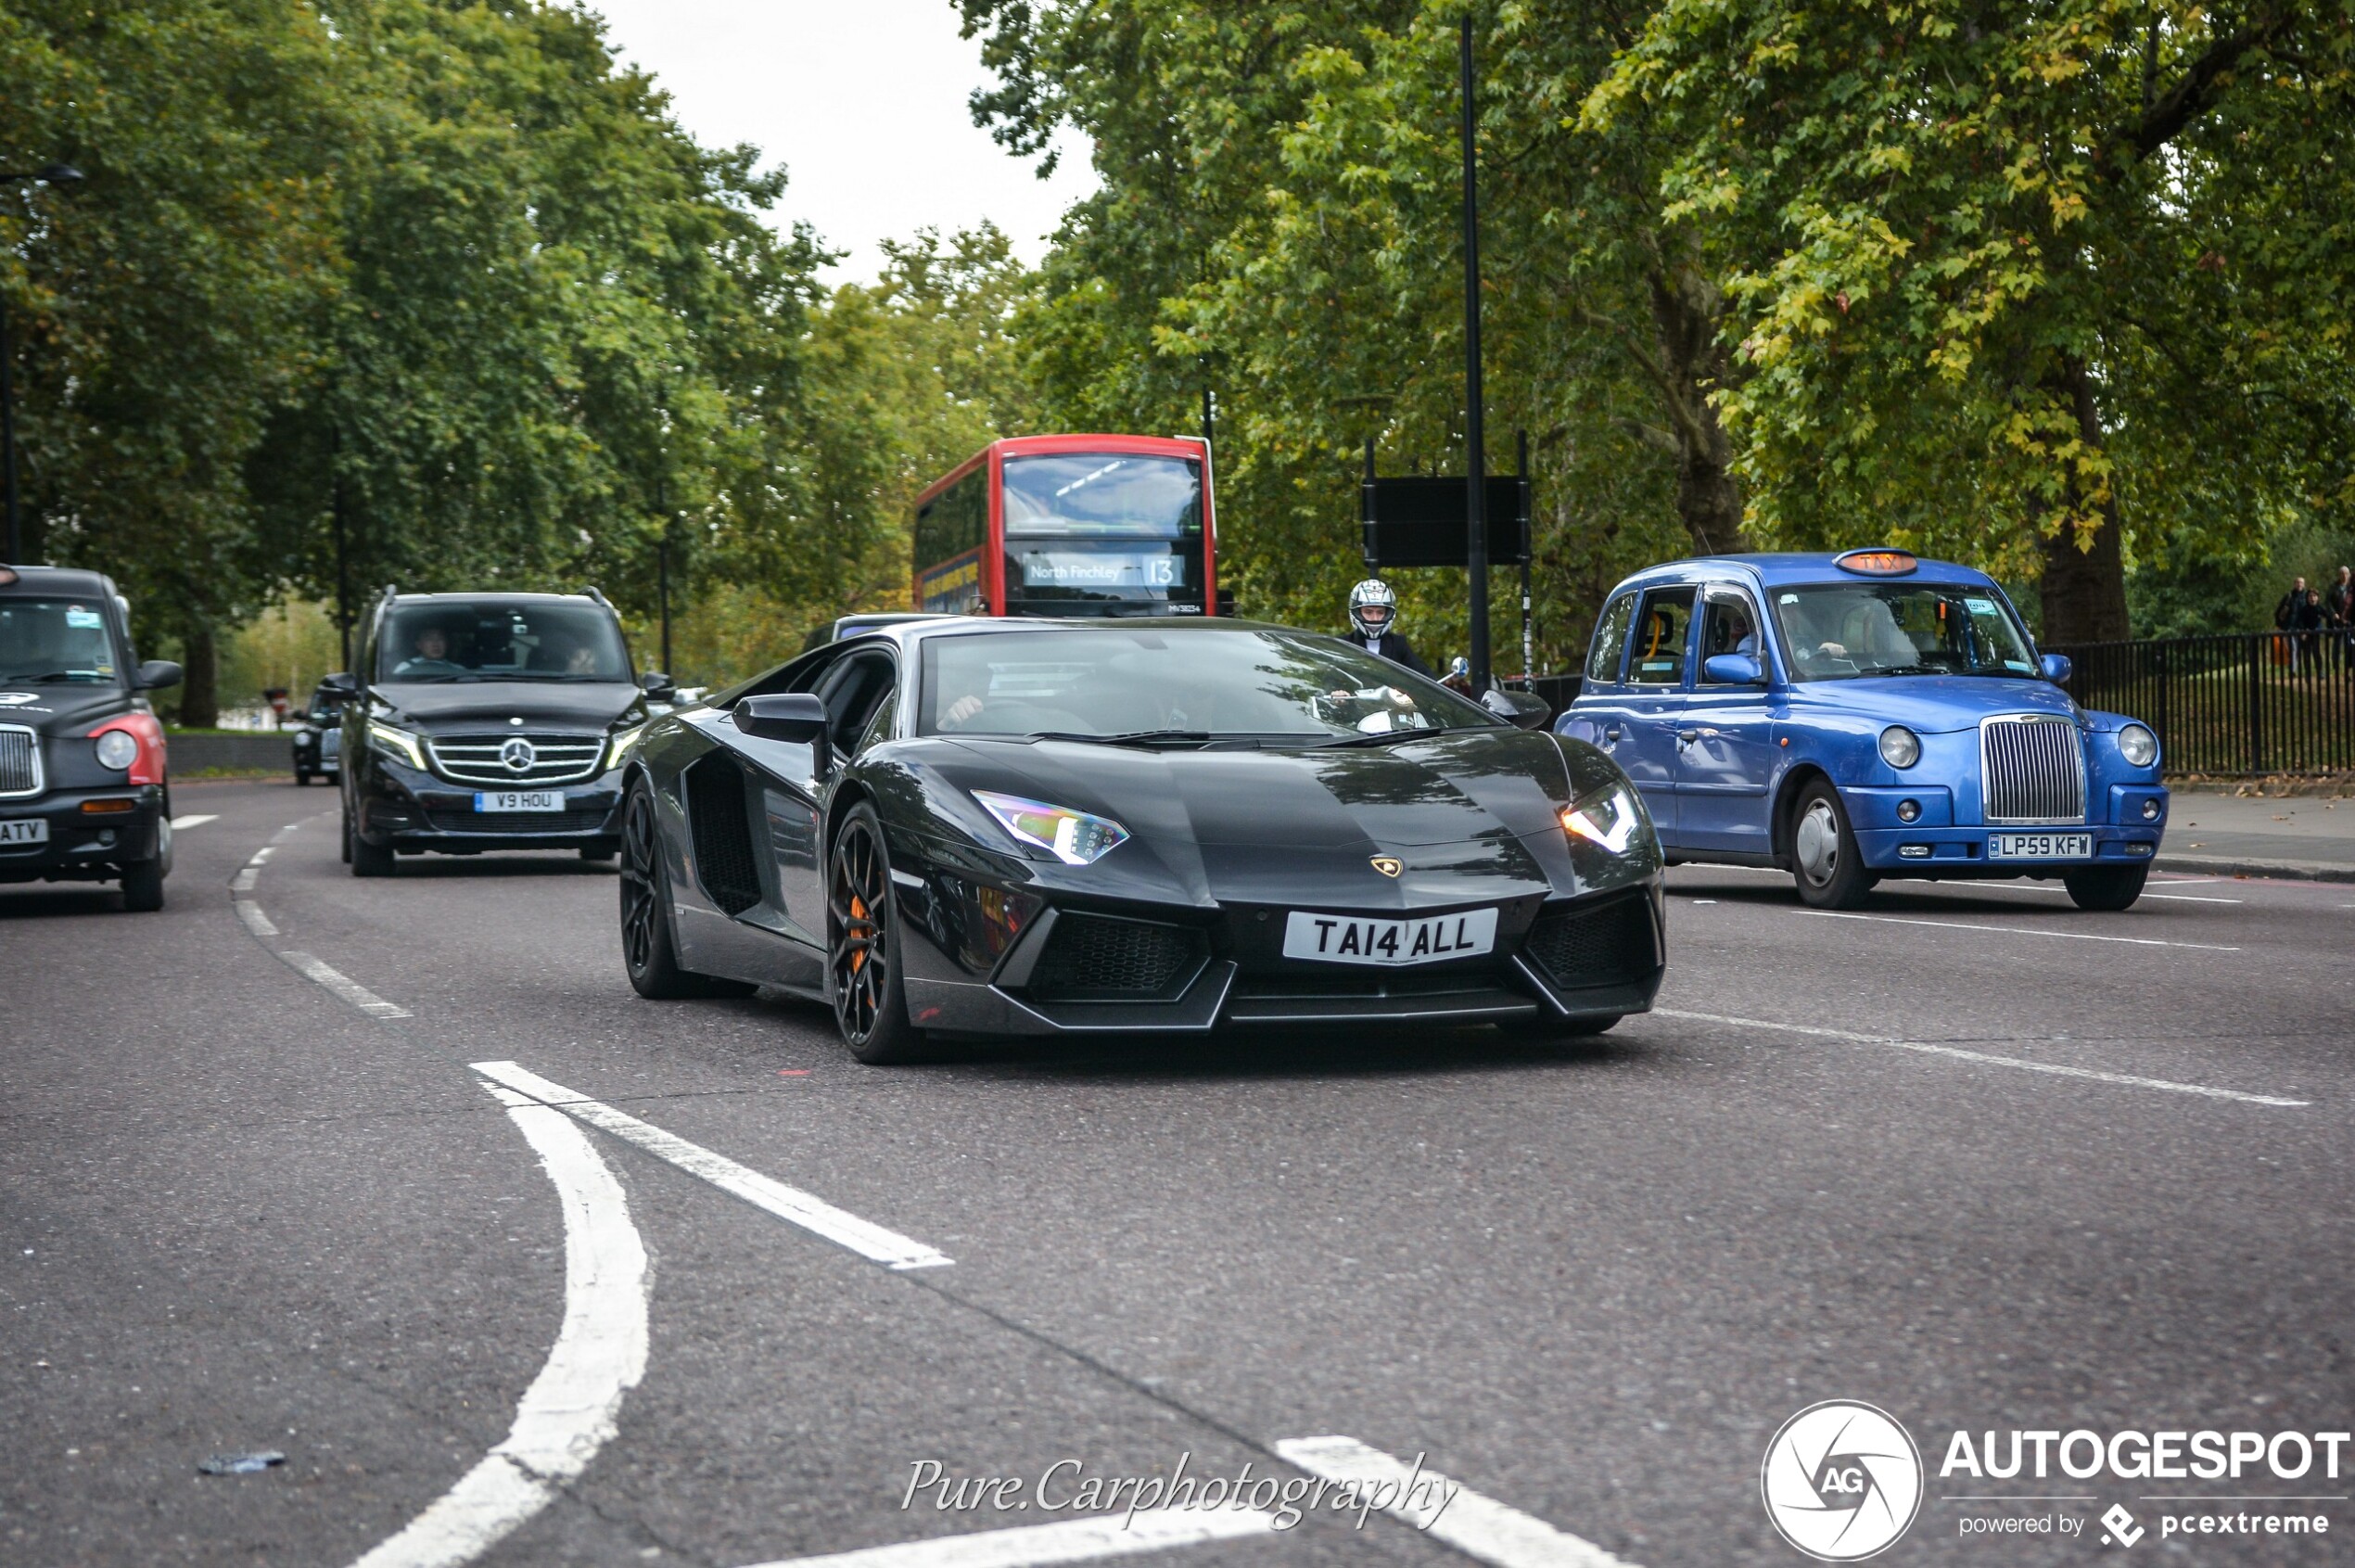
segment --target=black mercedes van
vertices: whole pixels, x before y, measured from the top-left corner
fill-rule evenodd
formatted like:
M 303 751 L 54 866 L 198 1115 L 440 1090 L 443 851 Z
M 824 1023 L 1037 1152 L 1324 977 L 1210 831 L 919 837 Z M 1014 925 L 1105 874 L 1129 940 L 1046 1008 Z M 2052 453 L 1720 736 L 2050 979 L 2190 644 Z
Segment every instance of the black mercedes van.
M 504 593 L 403 593 L 388 587 L 368 619 L 343 715 L 339 744 L 345 857 L 356 877 L 391 875 L 399 854 L 569 848 L 590 860 L 612 860 L 618 845 L 619 769 L 648 717 L 647 699 L 667 697 L 672 682 L 658 671 L 636 675 L 616 611 L 593 588 L 578 594 Z
M 172 860 L 165 737 L 146 694 L 179 683 L 183 670 L 171 661 L 135 662 L 124 604 L 110 579 L 94 571 L 0 564 L 0 884 L 43 881 L 118 881 L 129 911 L 159 911 Z

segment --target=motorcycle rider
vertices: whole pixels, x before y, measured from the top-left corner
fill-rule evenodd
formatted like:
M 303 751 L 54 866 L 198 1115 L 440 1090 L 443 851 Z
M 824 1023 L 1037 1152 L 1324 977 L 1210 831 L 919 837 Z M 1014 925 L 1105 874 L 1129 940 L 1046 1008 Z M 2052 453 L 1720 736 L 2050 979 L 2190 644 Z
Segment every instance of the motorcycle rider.
M 1368 579 L 1357 583 L 1350 593 L 1347 611 L 1353 630 L 1346 640 L 1428 679 L 1437 679 L 1433 671 L 1418 657 L 1407 639 L 1396 630 L 1396 602 L 1394 593 L 1380 579 Z

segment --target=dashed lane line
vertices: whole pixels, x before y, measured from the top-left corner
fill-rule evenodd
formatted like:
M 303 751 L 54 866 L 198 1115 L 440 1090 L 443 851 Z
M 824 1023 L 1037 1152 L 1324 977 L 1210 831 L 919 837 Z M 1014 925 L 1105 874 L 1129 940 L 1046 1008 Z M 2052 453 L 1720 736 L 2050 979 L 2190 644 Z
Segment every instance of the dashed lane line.
M 1653 1016 L 1767 1030 L 1938 1055 L 1970 1063 L 2147 1090 L 2179 1093 L 2278 1108 L 2307 1108 L 2312 1102 L 1992 1054 L 1955 1047 L 1832 1028 L 1674 1009 L 1654 1008 Z
M 258 903 L 248 899 L 233 899 L 233 906 L 243 923 L 258 937 L 275 937 L 280 934 L 278 928 L 270 920 Z
M 978 1532 L 812 1557 L 773 1561 L 756 1568 L 1036 1568 L 1267 1534 L 1275 1528 L 1272 1514 L 1248 1510 L 1164 1509 L 1081 1518 L 1050 1524 Z
M 366 1014 L 381 1019 L 409 1018 L 414 1015 L 411 1012 L 373 993 L 311 954 L 285 950 L 276 954 L 291 966 Z
M 1793 912 L 1814 917 L 1903 924 L 1949 930 L 1962 930 L 2012 936 L 2034 937 L 2225 952 L 2243 950 L 2237 946 L 2199 943 L 2023 927 L 1820 910 L 1801 910 Z
M 1635 1568 L 1632 1564 L 1593 1543 L 1462 1485 L 1416 1461 L 1413 1465 L 1347 1436 L 1330 1435 L 1280 1440 L 1274 1450 L 1286 1460 L 1318 1477 L 1370 1488 L 1390 1498 L 1381 1511 L 1496 1568 Z
M 585 1133 L 562 1115 L 520 1095 L 486 1084 L 533 1148 L 561 1199 L 566 1240 L 566 1314 L 547 1361 L 520 1399 L 510 1432 L 467 1474 L 399 1532 L 357 1560 L 352 1568 L 456 1568 L 481 1555 L 545 1506 L 562 1486 L 578 1477 L 614 1434 L 623 1398 L 644 1373 L 648 1352 L 648 1257 L 618 1181 Z
M 625 1141 L 778 1217 L 895 1270 L 944 1267 L 954 1261 L 932 1247 L 883 1228 L 616 1109 L 531 1073 L 511 1061 L 472 1063 L 473 1069 L 486 1077 Z

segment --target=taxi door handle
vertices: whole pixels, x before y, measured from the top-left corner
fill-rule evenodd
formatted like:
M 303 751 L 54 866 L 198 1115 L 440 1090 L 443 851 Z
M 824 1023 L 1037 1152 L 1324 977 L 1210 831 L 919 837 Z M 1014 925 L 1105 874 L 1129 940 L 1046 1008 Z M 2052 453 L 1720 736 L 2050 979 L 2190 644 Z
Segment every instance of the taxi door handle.
M 1605 727 L 1602 733 L 1605 740 L 1614 742 L 1621 737 L 1621 728 L 1615 723 Z

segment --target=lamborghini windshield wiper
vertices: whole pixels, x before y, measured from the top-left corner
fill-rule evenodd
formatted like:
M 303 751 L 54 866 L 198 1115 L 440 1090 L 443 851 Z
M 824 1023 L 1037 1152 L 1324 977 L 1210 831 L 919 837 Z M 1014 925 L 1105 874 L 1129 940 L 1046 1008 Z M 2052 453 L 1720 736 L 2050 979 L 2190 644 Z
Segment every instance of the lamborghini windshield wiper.
M 1215 739 L 1211 732 L 1171 729 L 1154 729 L 1107 734 L 1101 733 L 1046 731 L 1030 733 L 1023 738 L 1032 741 L 1047 740 L 1106 745 L 1149 746 L 1164 745 L 1203 745 Z
M 1424 738 L 1444 733 L 1444 725 L 1427 728 L 1406 728 L 1377 732 L 1368 732 L 1322 743 L 1319 749 L 1380 746 L 1405 739 Z

